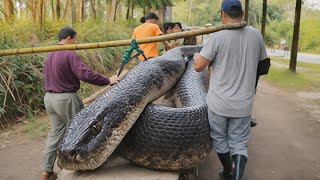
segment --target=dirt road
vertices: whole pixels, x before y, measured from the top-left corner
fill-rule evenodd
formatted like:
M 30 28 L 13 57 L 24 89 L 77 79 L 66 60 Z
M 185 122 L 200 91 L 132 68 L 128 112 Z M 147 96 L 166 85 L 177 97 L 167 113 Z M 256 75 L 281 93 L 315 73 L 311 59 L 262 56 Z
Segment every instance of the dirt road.
M 246 170 L 244 180 L 320 180 L 320 116 L 315 112 L 319 111 L 319 107 L 306 106 L 308 102 L 306 99 L 294 93 L 287 92 L 262 81 L 259 85 L 255 103 L 254 116 L 257 118 L 258 126 L 252 129 L 252 133 L 249 148 L 249 159 Z M 12 130 L 0 133 L 0 180 L 33 180 L 37 179 L 39 173 L 41 158 L 45 142 L 44 138 L 33 140 L 29 138 L 21 131 L 21 125 L 16 127 Z M 219 180 L 217 173 L 221 167 L 216 155 L 213 151 L 199 167 L 199 180 Z

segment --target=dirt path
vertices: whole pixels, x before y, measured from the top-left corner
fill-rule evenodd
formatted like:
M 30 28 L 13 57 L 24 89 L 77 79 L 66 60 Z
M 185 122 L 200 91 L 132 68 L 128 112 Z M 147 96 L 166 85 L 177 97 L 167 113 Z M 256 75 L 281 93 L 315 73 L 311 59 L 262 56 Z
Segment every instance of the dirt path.
M 249 161 L 246 170 L 244 180 L 320 180 L 320 132 L 319 111 L 319 107 L 312 106 L 308 106 L 309 102 L 302 94 L 286 92 L 262 81 L 259 85 L 258 91 L 255 102 L 254 116 L 257 118 L 258 126 L 252 129 L 252 134 L 249 147 Z M 11 130 L 0 133 L 0 180 L 36 180 L 40 171 L 40 166 L 42 153 L 45 143 L 45 138 L 31 139 L 22 132 L 22 123 Z M 221 167 L 216 155 L 213 151 L 204 162 L 200 164 L 199 171 L 199 180 L 212 180 L 219 179 L 217 173 Z

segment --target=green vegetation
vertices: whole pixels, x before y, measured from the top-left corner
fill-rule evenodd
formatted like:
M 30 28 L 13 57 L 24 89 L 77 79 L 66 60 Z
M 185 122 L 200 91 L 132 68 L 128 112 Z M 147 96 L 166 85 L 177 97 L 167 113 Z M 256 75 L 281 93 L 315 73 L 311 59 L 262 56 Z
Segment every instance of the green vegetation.
M 280 64 L 285 65 L 285 67 L 279 67 L 276 65 L 272 65 L 269 74 L 267 75 L 267 79 L 276 84 L 282 87 L 288 88 L 292 90 L 305 90 L 320 89 L 320 64 L 309 63 L 303 62 L 298 62 L 297 66 L 298 70 L 298 72 L 297 73 L 293 73 L 288 70 L 288 66 L 289 61 L 287 59 L 281 58 L 272 58 L 272 62 L 274 62 Z
M 269 2 L 268 0 L 268 15 L 266 29 L 266 35 L 265 40 L 269 45 L 272 41 L 275 43 L 275 47 L 279 47 L 281 38 L 285 39 L 289 49 L 291 48 L 293 31 L 293 23 L 294 15 L 295 1 L 283 0 L 272 0 Z M 303 6 L 301 17 L 300 31 L 299 40 L 299 51 L 302 52 L 315 53 L 313 54 L 320 53 L 320 41 L 318 37 L 320 32 L 320 24 L 315 22 L 320 22 L 320 11 L 307 6 Z
M 297 67 L 309 69 L 307 70 L 311 71 L 315 71 L 315 73 L 316 73 L 320 71 L 320 64 L 306 62 L 302 62 L 298 61 L 297 63 Z M 288 65 L 289 67 L 289 59 L 282 58 L 276 57 L 272 57 L 272 62 L 276 62 L 284 65 Z
M 280 40 L 285 39 L 288 47 L 291 48 L 293 32 L 295 1 L 289 0 L 268 0 L 267 17 L 266 31 L 265 40 L 267 44 L 276 48 L 280 48 Z M 221 24 L 220 15 L 218 12 L 220 8 L 221 0 L 188 0 L 184 1 L 175 1 L 173 8 L 173 12 L 172 21 L 178 21 L 187 26 L 203 26 L 208 23 L 211 23 L 215 25 Z M 320 38 L 318 38 L 320 31 L 320 23 L 314 23 L 316 22 L 320 22 L 320 11 L 312 9 L 308 6 L 303 6 L 300 31 L 299 51 L 311 53 L 320 53 Z M 249 15 L 248 24 L 258 29 L 261 29 L 262 5 L 262 1 L 258 0 L 251 0 L 249 3 Z M 244 4 L 244 0 L 240 1 Z
M 46 137 L 48 132 L 50 128 L 49 121 L 46 119 L 38 119 L 32 115 L 26 119 L 28 119 L 28 120 L 27 124 L 24 129 L 24 130 L 32 139 L 36 139 L 40 137 Z
M 303 77 L 304 76 L 299 73 L 293 73 L 287 69 L 274 67 L 271 67 L 270 72 L 267 76 L 267 80 L 268 79 L 274 83 L 283 87 L 300 90 L 302 89 L 306 89 L 312 86 L 312 81 Z

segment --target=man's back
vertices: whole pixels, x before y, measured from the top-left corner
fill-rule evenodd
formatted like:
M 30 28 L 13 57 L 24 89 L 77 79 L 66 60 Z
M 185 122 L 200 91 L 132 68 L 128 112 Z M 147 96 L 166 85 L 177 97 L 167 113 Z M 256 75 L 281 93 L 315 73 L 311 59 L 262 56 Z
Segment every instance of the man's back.
M 101 86 L 106 85 L 110 83 L 109 79 L 95 72 L 85 65 L 82 61 L 78 54 L 73 51 L 67 50 L 63 51 L 59 51 L 53 52 L 48 54 L 48 57 L 44 65 L 44 70 L 45 76 L 44 85 L 45 91 L 58 92 L 77 92 L 80 87 L 80 80 L 93 84 Z
M 46 61 L 44 66 L 45 68 L 45 90 L 47 91 L 62 92 L 76 92 L 80 87 L 80 82 L 79 80 L 72 71 L 72 70 L 69 64 L 69 61 L 75 59 L 77 55 L 72 51 L 56 51 L 58 52 L 49 53 Z
M 133 33 L 132 38 L 140 38 L 156 36 L 163 34 L 158 25 L 151 23 L 146 22 L 135 28 L 135 29 Z M 159 55 L 158 50 L 158 49 L 156 41 L 155 43 L 151 43 L 143 44 L 139 45 L 139 46 L 144 52 L 147 58 L 155 57 Z M 143 56 L 139 56 L 139 60 L 143 60 Z
M 203 56 L 210 60 L 213 59 L 211 76 L 210 79 L 210 91 L 208 94 L 207 102 L 209 107 L 215 112 L 222 115 L 233 117 L 238 117 L 247 116 L 251 114 L 253 103 L 253 99 L 255 91 L 256 72 L 259 59 L 260 61 L 267 57 L 265 50 L 264 43 L 261 34 L 255 29 L 246 26 L 245 28 L 237 30 L 225 30 L 212 34 L 206 43 L 211 43 L 208 47 L 212 47 L 212 49 L 203 49 Z

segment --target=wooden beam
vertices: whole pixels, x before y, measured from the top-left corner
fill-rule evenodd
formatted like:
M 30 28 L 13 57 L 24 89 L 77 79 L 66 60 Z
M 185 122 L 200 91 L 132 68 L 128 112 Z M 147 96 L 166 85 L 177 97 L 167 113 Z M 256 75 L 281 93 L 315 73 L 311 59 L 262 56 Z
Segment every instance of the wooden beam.
M 58 45 L 55 46 L 39 47 L 26 48 L 16 49 L 0 50 L 0 56 L 15 55 L 25 54 L 38 53 L 65 50 L 79 50 L 90 49 L 110 47 L 127 46 L 131 44 L 132 39 L 126 39 L 128 40 L 123 40 L 103 42 L 94 43 L 80 44 Z M 136 39 L 137 43 L 140 44 L 165 41 L 166 40 L 170 40 L 183 38 L 192 37 L 200 35 L 207 34 L 227 29 L 237 29 L 245 27 L 247 23 L 243 21 L 242 22 L 226 24 L 209 27 L 188 31 L 184 31 L 182 32 L 165 35 L 150 37 Z

